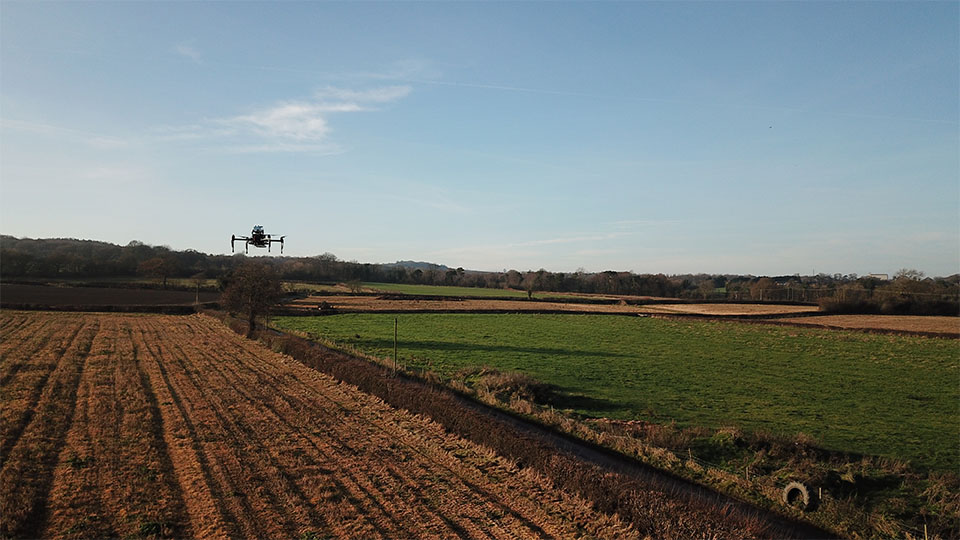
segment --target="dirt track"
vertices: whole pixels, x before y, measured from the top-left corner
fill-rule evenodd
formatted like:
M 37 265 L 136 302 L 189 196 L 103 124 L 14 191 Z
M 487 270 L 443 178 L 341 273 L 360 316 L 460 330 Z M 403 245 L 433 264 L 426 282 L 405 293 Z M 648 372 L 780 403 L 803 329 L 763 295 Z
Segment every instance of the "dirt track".
M 589 510 L 586 502 L 551 487 L 546 481 L 469 442 L 445 433 L 438 425 L 397 409 L 257 344 L 239 338 L 212 318 L 102 314 L 30 313 L 0 312 L 0 386 L 3 420 L 0 433 L 0 535 L 68 537 L 137 536 L 287 538 L 312 535 L 351 538 L 464 537 L 474 538 L 631 537 L 635 534 L 614 519 Z

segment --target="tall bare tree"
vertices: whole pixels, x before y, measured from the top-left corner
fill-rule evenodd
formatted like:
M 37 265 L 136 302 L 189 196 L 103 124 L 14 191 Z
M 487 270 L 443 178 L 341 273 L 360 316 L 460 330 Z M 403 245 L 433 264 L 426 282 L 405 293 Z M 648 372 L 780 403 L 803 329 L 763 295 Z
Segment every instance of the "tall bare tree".
M 271 306 L 279 301 L 283 293 L 281 282 L 274 270 L 269 266 L 261 262 L 249 261 L 240 266 L 232 276 L 222 296 L 222 301 L 229 310 L 243 314 L 248 322 L 248 328 L 247 337 L 252 337 L 255 331 L 257 318 L 267 314 Z
M 143 261 L 138 265 L 137 272 L 142 275 L 155 278 L 162 283 L 162 287 L 165 289 L 167 284 L 167 280 L 170 275 L 174 273 L 176 264 L 171 257 L 158 257 L 160 256 Z

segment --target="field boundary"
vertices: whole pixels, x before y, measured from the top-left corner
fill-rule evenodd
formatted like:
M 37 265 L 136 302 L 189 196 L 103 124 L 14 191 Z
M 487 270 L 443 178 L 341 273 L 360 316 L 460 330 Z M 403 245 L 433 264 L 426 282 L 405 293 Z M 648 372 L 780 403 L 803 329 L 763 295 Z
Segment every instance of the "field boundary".
M 390 404 L 431 418 L 456 434 L 493 449 L 523 466 L 530 466 L 560 487 L 578 493 L 595 504 L 598 509 L 639 525 L 652 518 L 631 502 L 640 493 L 658 492 L 663 497 L 739 523 L 763 537 L 829 538 L 834 536 L 814 526 L 734 498 L 642 463 L 611 450 L 479 402 L 450 388 L 410 378 L 401 373 L 394 376 L 384 367 L 297 336 L 274 330 L 260 333 L 259 338 L 274 349 L 289 355 L 301 363 L 376 396 Z M 243 333 L 242 322 L 230 324 L 237 333 Z

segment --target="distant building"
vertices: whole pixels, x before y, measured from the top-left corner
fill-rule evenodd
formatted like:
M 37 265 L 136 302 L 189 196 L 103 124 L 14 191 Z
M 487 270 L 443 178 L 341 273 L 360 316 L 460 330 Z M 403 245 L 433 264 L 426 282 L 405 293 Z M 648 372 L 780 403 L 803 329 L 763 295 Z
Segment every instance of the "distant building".
M 890 279 L 888 274 L 868 274 L 867 277 L 869 278 L 873 278 L 885 281 L 887 281 Z

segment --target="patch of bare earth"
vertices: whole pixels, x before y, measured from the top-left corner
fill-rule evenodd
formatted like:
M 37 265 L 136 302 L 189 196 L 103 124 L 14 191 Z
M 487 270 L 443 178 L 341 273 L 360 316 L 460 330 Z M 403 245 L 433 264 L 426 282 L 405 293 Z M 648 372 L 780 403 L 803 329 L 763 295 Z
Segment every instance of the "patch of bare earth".
M 211 317 L 150 315 L 34 313 L 0 312 L 0 395 L 3 399 L 2 466 L 0 473 L 0 535 L 54 538 L 136 536 L 284 538 L 310 535 L 355 538 L 467 537 L 474 538 L 632 538 L 635 533 L 615 518 L 594 512 L 585 501 L 559 490 L 544 479 L 442 429 L 439 425 L 401 410 L 236 335 Z
M 707 303 L 703 304 L 658 304 L 641 306 L 641 310 L 646 313 L 703 315 L 708 316 L 748 316 L 779 315 L 797 313 L 811 313 L 820 310 L 817 306 L 778 305 L 768 304 L 734 304 Z
M 819 316 L 777 319 L 778 321 L 804 325 L 828 326 L 840 328 L 859 329 L 873 329 L 912 332 L 924 332 L 952 334 L 960 334 L 960 317 L 938 316 L 909 316 L 887 315 L 825 315 Z

